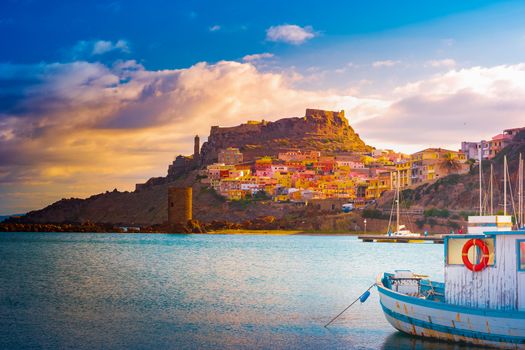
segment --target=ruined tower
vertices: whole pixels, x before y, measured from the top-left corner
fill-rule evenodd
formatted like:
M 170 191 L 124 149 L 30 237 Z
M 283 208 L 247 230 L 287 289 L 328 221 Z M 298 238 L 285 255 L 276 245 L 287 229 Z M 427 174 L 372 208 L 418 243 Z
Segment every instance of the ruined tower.
M 198 135 L 196 135 L 194 139 L 194 149 L 193 158 L 195 165 L 200 165 L 200 139 Z
M 170 225 L 177 224 L 181 224 L 185 225 L 188 221 L 192 219 L 192 187 L 170 187 L 168 190 L 168 222 Z

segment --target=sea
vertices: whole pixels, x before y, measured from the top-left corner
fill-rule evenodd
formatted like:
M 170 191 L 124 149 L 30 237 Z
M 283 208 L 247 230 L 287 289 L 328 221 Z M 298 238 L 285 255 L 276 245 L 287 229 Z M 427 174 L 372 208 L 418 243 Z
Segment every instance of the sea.
M 358 302 L 328 327 L 323 327 L 375 282 L 376 274 L 405 268 L 443 281 L 443 244 L 423 244 L 364 243 L 352 236 L 263 235 L 92 234 L 88 233 L 0 233 L 0 349 L 469 349 L 458 345 L 421 339 L 399 333 L 387 323 L 380 308 L 377 290 L 372 289 L 370 298 L 364 303 Z

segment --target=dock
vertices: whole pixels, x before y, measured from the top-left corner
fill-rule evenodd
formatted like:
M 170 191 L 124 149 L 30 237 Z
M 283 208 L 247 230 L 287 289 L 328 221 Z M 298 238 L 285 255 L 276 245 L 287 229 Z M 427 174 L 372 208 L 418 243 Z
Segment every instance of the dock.
M 437 244 L 444 244 L 444 239 L 442 235 L 424 236 L 417 237 L 417 236 L 413 237 L 409 236 L 398 236 L 376 235 L 361 235 L 357 237 L 364 242 L 371 242 L 394 243 L 424 243 L 431 242 Z

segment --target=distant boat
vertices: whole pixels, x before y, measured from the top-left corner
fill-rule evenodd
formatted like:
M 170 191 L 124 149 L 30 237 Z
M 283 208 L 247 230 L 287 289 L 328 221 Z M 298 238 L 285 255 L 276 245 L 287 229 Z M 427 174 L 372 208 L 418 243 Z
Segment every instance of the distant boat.
M 389 235 L 394 236 L 404 236 L 418 237 L 422 236 L 418 233 L 414 233 L 409 230 L 405 225 L 397 225 L 397 227 L 398 229 L 394 232 Z
M 344 213 L 348 213 L 352 211 L 353 211 L 354 207 L 353 203 L 346 203 L 342 205 L 342 210 Z

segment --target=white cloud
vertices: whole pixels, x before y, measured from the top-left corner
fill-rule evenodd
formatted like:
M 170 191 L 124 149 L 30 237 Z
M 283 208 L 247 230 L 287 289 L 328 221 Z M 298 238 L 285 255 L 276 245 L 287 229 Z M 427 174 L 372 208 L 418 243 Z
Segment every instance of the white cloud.
M 114 43 L 110 41 L 105 41 L 101 40 L 94 43 L 92 54 L 94 55 L 98 55 L 106 53 L 112 51 L 118 50 L 125 53 L 129 53 L 129 46 L 127 42 L 127 41 L 120 39 L 122 40 L 119 40 Z
M 248 62 L 252 62 L 270 58 L 274 57 L 274 54 L 270 53 L 261 53 L 259 54 L 255 54 L 247 55 L 243 57 L 243 61 Z
M 121 39 L 115 42 L 104 40 L 79 41 L 72 49 L 72 55 L 74 59 L 77 59 L 90 56 L 102 55 L 114 51 L 119 51 L 123 53 L 130 53 L 129 43 L 125 40 Z
M 388 60 L 383 60 L 381 61 L 376 61 L 372 63 L 372 66 L 375 68 L 387 67 L 391 67 L 397 65 L 401 63 L 400 61 Z
M 455 67 L 457 63 L 456 62 L 454 59 L 446 58 L 448 59 L 434 60 L 430 60 L 425 63 L 426 66 L 434 67 L 436 68 L 440 67 L 451 68 Z
M 285 25 L 272 26 L 266 30 L 266 38 L 268 41 L 279 42 L 283 42 L 291 44 L 298 45 L 303 43 L 310 39 L 314 38 L 317 34 L 314 32 L 312 27 L 310 26 L 301 27 L 296 25 L 283 24 Z
M 209 30 L 211 32 L 215 32 L 220 30 L 221 28 L 221 26 L 219 25 L 214 25 L 210 27 Z

